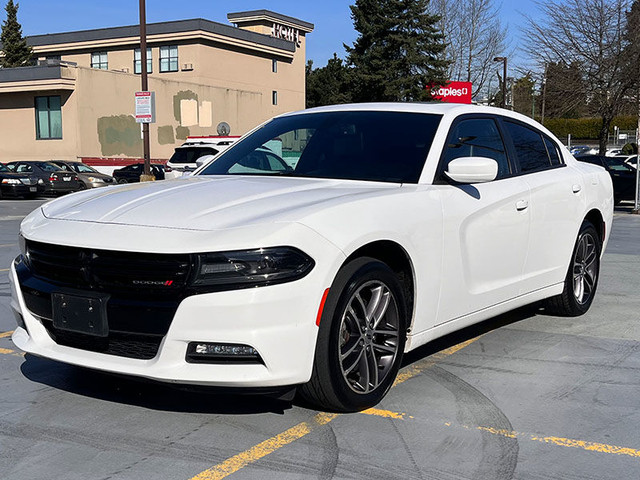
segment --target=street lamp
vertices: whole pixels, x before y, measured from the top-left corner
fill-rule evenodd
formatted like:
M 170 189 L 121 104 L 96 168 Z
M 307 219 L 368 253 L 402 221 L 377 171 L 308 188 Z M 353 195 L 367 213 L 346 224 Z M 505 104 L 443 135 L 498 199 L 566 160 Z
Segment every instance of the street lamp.
M 506 93 L 507 71 L 507 57 L 494 57 L 492 61 L 499 62 L 499 61 L 503 62 L 503 72 L 502 93 L 502 108 L 506 108 Z

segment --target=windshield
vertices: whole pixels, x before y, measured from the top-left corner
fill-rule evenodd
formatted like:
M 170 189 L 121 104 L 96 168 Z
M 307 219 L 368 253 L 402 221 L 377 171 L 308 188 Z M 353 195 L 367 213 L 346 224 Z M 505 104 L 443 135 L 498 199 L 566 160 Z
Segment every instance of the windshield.
M 1 162 L 0 165 L 0 172 L 8 172 L 9 170 L 9 169 L 5 167 Z
M 174 153 L 168 162 L 175 163 L 196 163 L 196 160 L 202 156 L 207 155 L 216 155 L 219 151 L 210 147 L 180 147 L 176 148 Z
M 285 175 L 299 177 L 330 178 L 405 183 L 417 183 L 436 130 L 441 119 L 441 115 L 400 112 L 366 111 L 341 111 L 287 116 L 274 119 L 223 153 L 198 175 Z

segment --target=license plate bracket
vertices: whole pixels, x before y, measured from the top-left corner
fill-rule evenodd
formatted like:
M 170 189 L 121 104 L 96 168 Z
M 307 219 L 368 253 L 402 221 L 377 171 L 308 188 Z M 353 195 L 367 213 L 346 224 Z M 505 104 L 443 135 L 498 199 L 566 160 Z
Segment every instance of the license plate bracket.
M 100 337 L 104 337 L 108 336 L 109 331 L 107 319 L 107 302 L 110 295 L 79 295 L 59 292 L 52 294 L 53 322 L 54 327 L 58 329 L 67 331 Z

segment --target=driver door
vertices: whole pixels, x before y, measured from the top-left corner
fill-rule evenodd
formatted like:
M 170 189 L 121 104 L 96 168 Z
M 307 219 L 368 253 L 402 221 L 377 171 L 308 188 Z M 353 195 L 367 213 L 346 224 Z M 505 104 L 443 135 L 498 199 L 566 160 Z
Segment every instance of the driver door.
M 442 155 L 435 184 L 439 190 L 443 209 L 444 228 L 443 235 L 443 269 L 438 325 L 509 300 L 519 295 L 529 238 L 529 209 L 530 194 L 528 184 L 519 177 L 512 174 L 514 170 L 509 160 L 498 124 L 494 118 L 487 116 L 463 117 L 453 124 Z M 497 178 L 491 182 L 461 185 L 447 179 L 444 173 L 450 160 L 467 156 L 492 157 L 498 164 Z

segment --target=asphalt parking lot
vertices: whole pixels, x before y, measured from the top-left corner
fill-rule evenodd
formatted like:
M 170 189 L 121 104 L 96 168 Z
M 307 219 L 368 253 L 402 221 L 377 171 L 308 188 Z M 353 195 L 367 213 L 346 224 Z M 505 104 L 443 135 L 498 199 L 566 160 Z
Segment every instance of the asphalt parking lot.
M 45 200 L 0 202 L 0 480 L 75 479 L 239 479 L 422 479 L 426 480 L 587 479 L 640 479 L 640 216 L 628 214 L 628 205 L 616 213 L 610 242 L 603 261 L 598 292 L 590 312 L 579 318 L 548 317 L 535 307 L 520 309 L 443 339 L 409 355 L 394 387 L 377 408 L 356 414 L 336 415 L 307 409 L 304 405 L 260 397 L 220 396 L 207 391 L 185 391 L 162 385 L 102 374 L 19 353 L 9 338 L 15 324 L 9 308 L 8 266 L 18 252 L 17 234 L 21 218 Z

